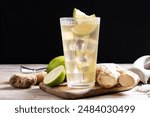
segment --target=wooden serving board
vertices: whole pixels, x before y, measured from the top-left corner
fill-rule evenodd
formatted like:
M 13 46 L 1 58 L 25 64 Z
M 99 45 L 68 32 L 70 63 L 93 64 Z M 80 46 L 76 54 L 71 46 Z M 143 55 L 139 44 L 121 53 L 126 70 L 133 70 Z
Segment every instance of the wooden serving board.
M 46 92 L 62 98 L 67 99 L 76 99 L 89 97 L 101 95 L 107 94 L 120 92 L 129 90 L 133 88 L 135 86 L 127 87 L 123 87 L 119 86 L 119 85 L 112 88 L 106 89 L 107 88 L 103 88 L 98 85 L 94 86 L 96 87 L 85 89 L 75 89 L 67 87 L 67 85 L 62 85 L 55 87 L 50 87 L 46 86 L 43 82 L 39 84 L 40 89 Z

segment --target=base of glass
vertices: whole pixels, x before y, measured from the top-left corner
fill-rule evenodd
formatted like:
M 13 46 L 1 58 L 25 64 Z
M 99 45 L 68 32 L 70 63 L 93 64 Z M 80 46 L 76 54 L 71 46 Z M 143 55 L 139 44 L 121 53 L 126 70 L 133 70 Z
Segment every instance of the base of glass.
M 91 88 L 95 86 L 95 82 L 85 83 L 69 83 L 68 81 L 67 85 L 68 87 L 73 88 Z

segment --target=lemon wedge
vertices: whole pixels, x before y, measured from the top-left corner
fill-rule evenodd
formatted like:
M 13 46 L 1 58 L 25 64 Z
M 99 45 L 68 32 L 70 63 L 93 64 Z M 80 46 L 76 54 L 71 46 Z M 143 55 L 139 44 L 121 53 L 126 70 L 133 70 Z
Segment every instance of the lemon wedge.
M 90 15 L 90 16 L 85 14 L 85 13 L 78 9 L 74 8 L 73 13 L 73 18 L 95 18 L 96 17 L 95 14 Z
M 76 25 L 71 29 L 73 33 L 77 34 L 78 35 L 88 35 L 93 32 L 96 28 L 97 27 L 96 18 L 95 14 L 88 16 L 90 15 L 87 15 L 83 12 L 78 9 L 75 8 L 73 11 L 73 18 L 76 18 L 77 24 L 78 25 Z

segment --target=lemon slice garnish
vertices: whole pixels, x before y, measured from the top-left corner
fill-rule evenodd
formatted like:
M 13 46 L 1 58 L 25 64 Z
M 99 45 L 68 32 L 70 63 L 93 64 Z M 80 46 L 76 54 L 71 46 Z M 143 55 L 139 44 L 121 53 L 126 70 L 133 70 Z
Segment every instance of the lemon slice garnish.
M 87 15 L 83 12 L 75 8 L 73 12 L 73 17 L 76 18 L 77 24 L 78 25 L 76 25 L 71 29 L 73 33 L 77 34 L 78 35 L 87 35 L 93 32 L 96 28 L 97 27 L 96 18 L 95 14 L 88 16 L 90 15 Z

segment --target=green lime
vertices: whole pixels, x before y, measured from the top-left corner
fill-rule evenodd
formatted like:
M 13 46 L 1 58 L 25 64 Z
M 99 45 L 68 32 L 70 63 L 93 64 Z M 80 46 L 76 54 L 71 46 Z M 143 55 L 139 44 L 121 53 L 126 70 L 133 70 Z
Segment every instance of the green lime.
M 57 86 L 63 82 L 65 78 L 65 73 L 66 75 L 65 69 L 63 65 L 61 65 L 57 67 L 50 71 L 45 77 L 43 81 L 43 83 L 47 85 L 48 86 L 52 87 Z
M 47 67 L 47 72 L 49 72 L 55 68 L 60 65 L 63 65 L 65 68 L 65 60 L 64 56 L 59 56 L 55 58 L 50 61 Z

